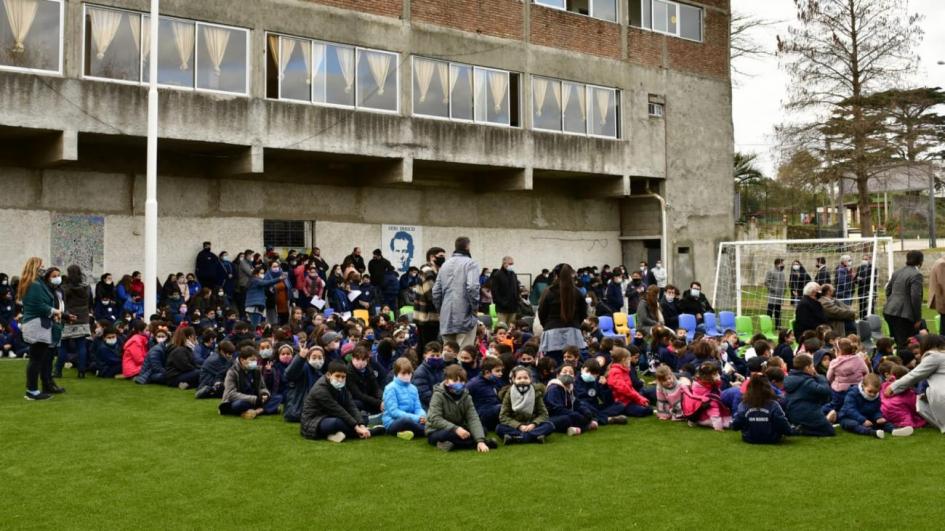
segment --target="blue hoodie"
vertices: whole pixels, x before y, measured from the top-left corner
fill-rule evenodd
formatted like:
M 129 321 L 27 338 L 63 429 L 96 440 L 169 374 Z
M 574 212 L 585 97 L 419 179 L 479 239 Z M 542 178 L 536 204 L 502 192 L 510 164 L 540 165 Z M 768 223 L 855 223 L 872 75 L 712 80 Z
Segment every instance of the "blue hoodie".
M 784 383 L 784 388 L 786 393 L 787 415 L 793 425 L 810 426 L 821 424 L 826 421 L 821 407 L 830 401 L 832 396 L 830 386 L 826 379 L 821 375 L 813 376 L 799 370 L 791 370 Z

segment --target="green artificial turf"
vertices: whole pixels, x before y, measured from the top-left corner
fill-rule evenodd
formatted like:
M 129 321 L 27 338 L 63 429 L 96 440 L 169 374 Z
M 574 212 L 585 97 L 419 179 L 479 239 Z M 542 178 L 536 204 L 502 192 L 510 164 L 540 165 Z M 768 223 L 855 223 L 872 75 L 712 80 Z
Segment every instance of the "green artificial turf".
M 218 416 L 215 401 L 197 401 L 189 391 L 92 378 L 77 381 L 72 370 L 59 382 L 68 392 L 44 403 L 23 400 L 24 361 L 1 360 L 0 369 L 0 526 L 4 529 L 42 528 L 75 529 L 177 528 L 206 529 L 304 528 L 315 529 L 577 529 L 581 528 L 712 529 L 940 529 L 945 515 L 942 501 L 944 436 L 922 429 L 912 438 L 879 440 L 844 433 L 833 439 L 795 438 L 774 448 L 743 444 L 737 433 L 721 433 L 647 419 L 573 438 L 554 434 L 547 444 L 501 448 L 485 456 L 468 452 L 440 453 L 422 440 L 407 442 L 392 437 L 339 444 L 301 439 L 297 427 L 275 416 L 248 421 Z

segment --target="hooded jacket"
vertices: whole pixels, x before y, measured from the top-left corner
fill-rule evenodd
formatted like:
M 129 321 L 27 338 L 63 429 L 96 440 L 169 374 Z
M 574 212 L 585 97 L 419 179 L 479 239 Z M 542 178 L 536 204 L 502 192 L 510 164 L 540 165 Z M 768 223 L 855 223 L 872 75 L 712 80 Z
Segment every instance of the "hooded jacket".
M 831 389 L 837 392 L 845 392 L 852 386 L 858 385 L 869 372 L 869 369 L 862 357 L 856 354 L 851 355 L 842 355 L 830 361 L 827 373 L 827 379 L 831 385 Z
M 649 406 L 648 400 L 636 391 L 631 378 L 629 368 L 617 363 L 613 363 L 610 368 L 607 377 L 607 384 L 610 388 L 613 394 L 614 401 L 624 405 L 634 404 L 642 406 Z
M 122 373 L 125 378 L 133 378 L 139 374 L 146 358 L 148 349 L 148 337 L 142 333 L 135 334 L 126 341 L 123 348 L 122 361 Z
M 880 396 L 870 399 L 865 394 L 861 383 L 847 393 L 842 407 L 839 413 L 839 420 L 853 420 L 862 425 L 867 419 L 875 424 L 876 420 L 882 417 Z
M 892 424 L 898 427 L 910 426 L 914 428 L 920 428 L 926 426 L 926 421 L 917 412 L 917 394 L 913 388 L 909 388 L 899 394 L 887 397 L 881 392 L 881 412 L 883 417 Z M 894 383 L 896 379 L 894 375 L 890 375 L 889 379 L 882 384 L 882 391 L 884 391 Z
M 457 427 L 462 427 L 470 432 L 473 439 L 478 442 L 485 442 L 485 433 L 469 392 L 465 389 L 457 396 L 446 390 L 445 385 L 442 381 L 435 386 L 428 410 L 427 433 L 442 430 L 454 431 Z
M 822 411 L 822 406 L 831 400 L 831 389 L 826 379 L 822 376 L 812 376 L 800 370 L 791 370 L 784 383 L 784 387 L 787 394 L 786 401 L 788 417 L 792 424 L 806 426 L 815 425 L 825 421 L 825 417 Z

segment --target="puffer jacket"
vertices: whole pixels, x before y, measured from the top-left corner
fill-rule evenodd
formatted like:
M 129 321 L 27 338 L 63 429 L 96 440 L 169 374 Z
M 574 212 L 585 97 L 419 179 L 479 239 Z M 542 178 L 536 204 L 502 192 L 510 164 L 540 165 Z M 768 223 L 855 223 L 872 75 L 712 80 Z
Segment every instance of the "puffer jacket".
M 910 426 L 914 428 L 920 428 L 926 425 L 925 419 L 917 413 L 917 395 L 915 389 L 909 388 L 901 393 L 886 398 L 885 394 L 881 394 L 881 412 L 884 418 L 890 423 L 898 427 L 903 427 Z M 890 375 L 888 380 L 882 384 L 882 391 L 884 391 L 895 382 L 896 376 Z
M 419 423 L 420 419 L 427 416 L 426 412 L 421 405 L 417 388 L 413 384 L 404 382 L 395 377 L 385 388 L 383 392 L 383 399 L 384 409 L 382 420 L 385 428 L 389 428 L 397 419 L 406 418 Z
M 165 380 L 165 373 L 166 351 L 165 345 L 156 343 L 148 351 L 145 360 L 137 377 L 135 377 L 135 382 L 140 384 L 157 383 L 163 383 Z
M 439 313 L 440 327 L 441 334 L 448 334 L 467 333 L 475 330 L 478 324 L 477 314 L 480 288 L 479 279 L 480 268 L 478 263 L 470 257 L 462 253 L 454 253 L 452 257 L 444 263 L 437 276 L 432 293 L 434 304 Z
M 435 385 L 428 412 L 427 433 L 442 430 L 452 431 L 459 427 L 465 428 L 476 442 L 485 442 L 485 433 L 469 392 L 465 389 L 458 397 L 447 391 L 443 382 Z
M 412 378 L 412 384 L 416 386 L 418 390 L 421 402 L 424 406 L 428 408 L 431 401 L 435 385 L 443 381 L 444 377 L 444 367 L 434 368 L 424 361 L 415 371 Z
M 350 394 L 346 388 L 336 389 L 332 386 L 327 375 L 323 375 L 314 385 L 305 398 L 300 421 L 300 432 L 303 437 L 311 439 L 319 438 L 317 429 L 320 422 L 327 417 L 337 417 L 352 428 L 362 423 L 362 418 Z
M 649 405 L 648 400 L 636 391 L 631 380 L 629 368 L 616 363 L 611 365 L 607 377 L 607 384 L 613 394 L 614 401 L 625 405 L 634 404 L 642 406 Z
M 830 362 L 826 376 L 831 385 L 831 389 L 838 392 L 843 392 L 848 390 L 852 386 L 858 385 L 869 372 L 869 368 L 861 356 L 854 354 L 852 355 L 842 355 L 834 359 Z
M 812 376 L 800 370 L 791 370 L 784 383 L 784 387 L 787 394 L 786 401 L 787 416 L 792 424 L 805 426 L 816 425 L 824 421 L 824 415 L 822 411 L 822 406 L 831 400 L 831 391 L 828 381 L 822 376 Z
M 861 384 L 856 387 L 850 389 L 846 396 L 842 407 L 839 413 L 839 420 L 853 420 L 862 425 L 867 419 L 875 424 L 876 420 L 882 417 L 881 406 L 881 400 L 878 396 L 872 400 L 866 397 Z
M 136 376 L 140 373 L 146 358 L 148 349 L 148 337 L 144 334 L 135 334 L 125 342 L 122 357 L 122 373 L 125 378 L 131 378 Z

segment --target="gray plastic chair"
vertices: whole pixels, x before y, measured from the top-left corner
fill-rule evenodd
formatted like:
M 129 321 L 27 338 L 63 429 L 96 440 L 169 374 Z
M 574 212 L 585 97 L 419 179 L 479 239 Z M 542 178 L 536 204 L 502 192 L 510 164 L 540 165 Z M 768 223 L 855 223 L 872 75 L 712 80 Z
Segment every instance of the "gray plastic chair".
M 872 336 L 878 338 L 883 336 L 882 322 L 881 318 L 877 315 L 868 315 L 867 318 L 871 332 Z

